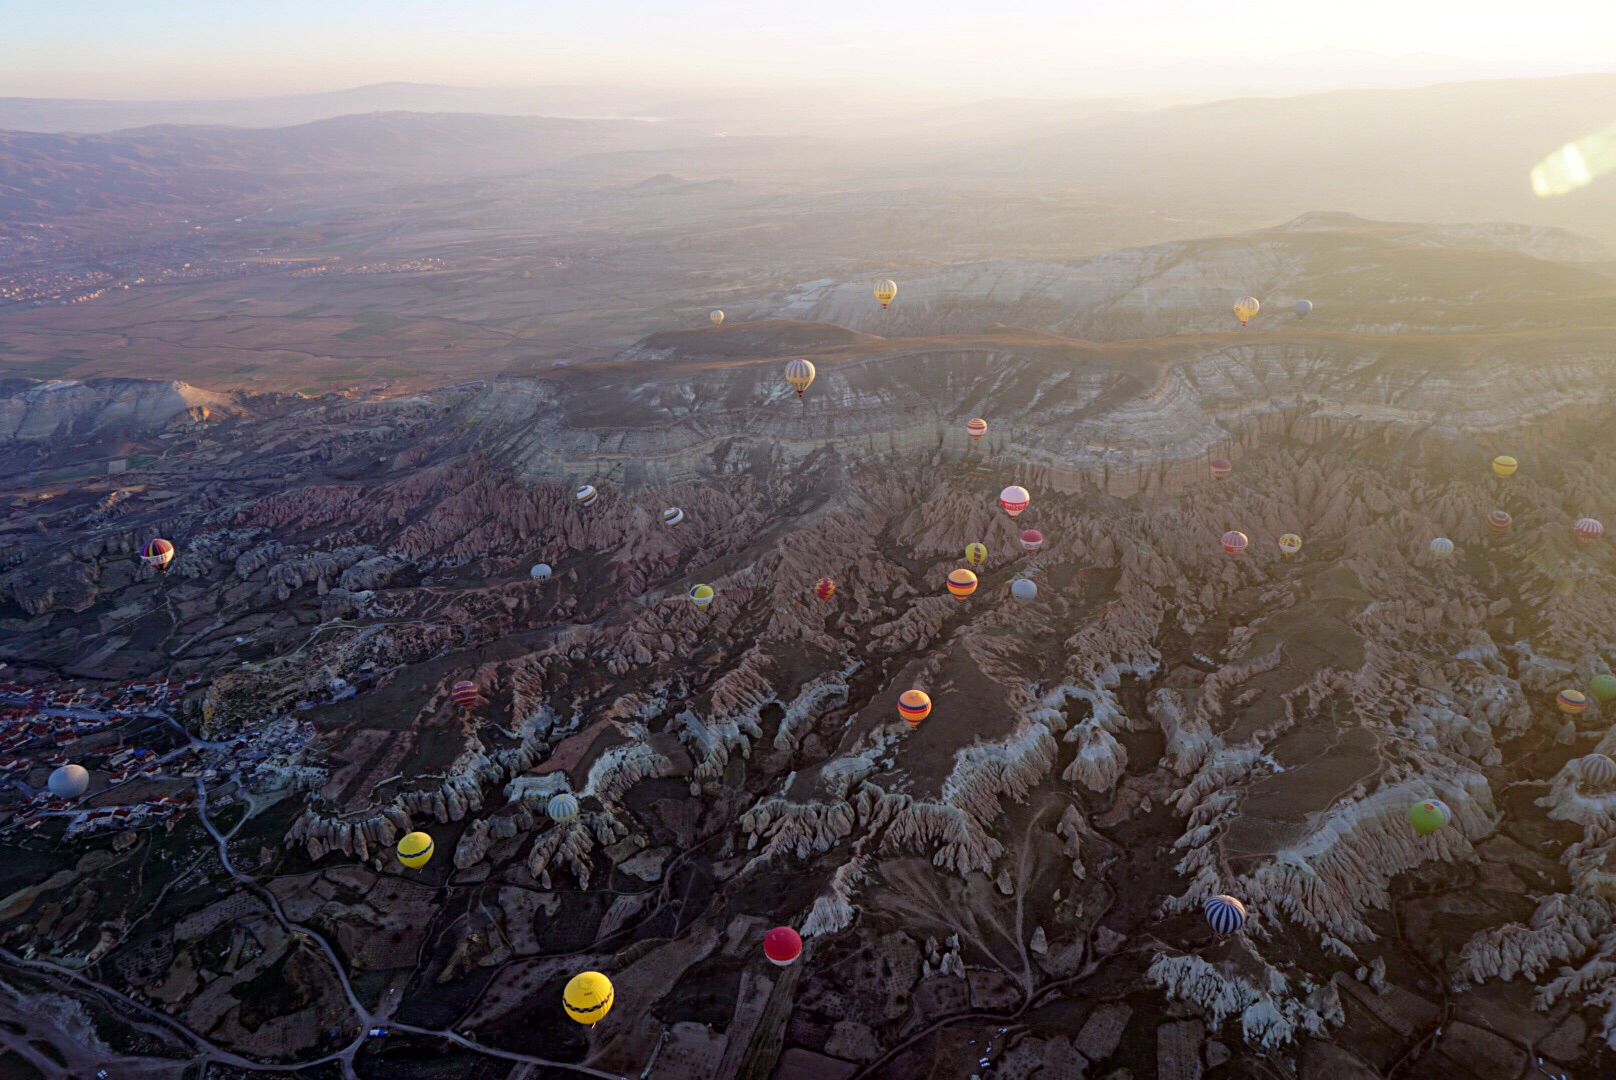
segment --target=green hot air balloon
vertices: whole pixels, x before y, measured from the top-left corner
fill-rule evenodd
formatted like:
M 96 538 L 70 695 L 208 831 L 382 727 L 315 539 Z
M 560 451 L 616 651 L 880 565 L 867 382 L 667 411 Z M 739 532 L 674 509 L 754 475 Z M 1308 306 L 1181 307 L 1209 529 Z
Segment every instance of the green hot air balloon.
M 1447 824 L 1451 816 L 1444 804 L 1437 800 L 1426 800 L 1413 803 L 1408 812 L 1408 818 L 1418 834 L 1422 836 L 1435 832 Z
M 1616 698 L 1616 676 L 1609 674 L 1601 674 L 1596 676 L 1590 681 L 1589 688 L 1594 698 L 1602 704 Z

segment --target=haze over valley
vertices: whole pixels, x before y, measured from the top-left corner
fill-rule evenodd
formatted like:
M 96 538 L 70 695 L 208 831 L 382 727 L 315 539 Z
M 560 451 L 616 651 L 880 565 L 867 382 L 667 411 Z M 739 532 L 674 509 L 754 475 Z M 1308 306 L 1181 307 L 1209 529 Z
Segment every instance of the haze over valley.
M 1616 561 L 1604 527 L 1616 523 L 1616 190 L 1599 157 L 1616 114 L 1616 73 L 1468 79 L 1497 58 L 1350 58 L 1353 85 L 1274 45 L 1244 77 L 1262 92 L 1220 97 L 1210 59 L 1158 93 L 978 93 L 970 71 L 941 98 L 766 80 L 586 77 L 489 88 L 390 80 L 347 90 L 0 99 L 0 1073 L 8 1077 L 731 1078 L 754 1080 L 1610 1076 L 1616 1069 Z M 1541 194 L 1546 160 L 1575 190 Z

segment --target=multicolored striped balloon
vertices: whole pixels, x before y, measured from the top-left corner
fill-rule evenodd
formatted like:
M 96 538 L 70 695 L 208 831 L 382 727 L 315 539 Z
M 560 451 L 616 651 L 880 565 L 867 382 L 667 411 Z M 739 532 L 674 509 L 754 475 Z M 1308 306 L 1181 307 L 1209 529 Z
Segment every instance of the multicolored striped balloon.
M 1488 513 L 1486 521 L 1488 529 L 1496 535 L 1501 535 L 1509 530 L 1512 523 L 1512 516 L 1501 509 L 1496 509 Z
M 929 715 L 932 705 L 929 695 L 917 689 L 903 691 L 898 700 L 898 710 L 901 717 L 914 728 Z
M 476 706 L 480 696 L 478 688 L 475 684 L 469 681 L 459 681 L 454 683 L 450 691 L 450 697 L 458 705 L 468 710 Z
M 964 568 L 957 568 L 948 575 L 947 582 L 948 591 L 958 600 L 963 601 L 976 591 L 978 584 L 978 579 L 974 572 Z
M 1587 708 L 1588 702 L 1586 695 L 1575 689 L 1566 689 L 1559 692 L 1556 699 L 1559 710 L 1568 715 L 1574 715 L 1579 714 Z

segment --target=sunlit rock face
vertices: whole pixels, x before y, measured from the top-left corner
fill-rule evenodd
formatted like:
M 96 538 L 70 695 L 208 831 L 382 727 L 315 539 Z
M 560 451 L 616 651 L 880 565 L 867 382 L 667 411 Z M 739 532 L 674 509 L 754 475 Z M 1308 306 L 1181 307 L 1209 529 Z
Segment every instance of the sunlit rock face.
M 998 1027 L 1031 1024 L 1040 1059 L 1143 1074 L 1174 1038 L 1252 1070 L 1277 1056 L 1306 1076 L 1310 1060 L 1378 1071 L 1408 1052 L 1464 1063 L 1475 1042 L 1431 1040 L 1441 1023 L 1512 1025 L 1540 1057 L 1594 1076 L 1611 1067 L 1615 803 L 1587 759 L 1614 753 L 1607 705 L 1563 716 L 1554 695 L 1609 669 L 1616 646 L 1616 553 L 1572 535 L 1579 516 L 1615 518 L 1616 436 L 1577 388 L 1609 376 L 1610 354 L 1573 340 L 1523 378 L 1522 346 L 1477 344 L 1462 362 L 1387 339 L 1107 347 L 1007 334 L 943 341 L 813 340 L 821 375 L 801 402 L 780 382 L 777 359 L 702 359 L 660 340 L 652 357 L 396 401 L 321 400 L 240 417 L 171 453 L 133 483 L 118 475 L 66 494 L 42 482 L 5 504 L 12 544 L 0 579 L 5 659 L 21 678 L 195 676 L 182 719 L 221 738 L 287 715 L 312 725 L 298 788 L 271 841 L 281 874 L 399 874 L 389 848 L 411 828 L 434 833 L 439 853 L 418 878 L 433 986 L 494 987 L 460 1018 L 491 1042 L 517 1047 L 530 1013 L 513 1011 L 585 962 L 611 974 L 628 1009 L 588 1033 L 545 1028 L 569 1061 L 646 1062 L 665 1025 L 729 1021 L 722 1034 L 908 1077 L 967 1070 Z M 758 982 L 762 933 L 785 923 L 808 940 L 803 960 Z M 973 541 L 989 548 L 974 594 L 956 601 L 943 584 Z M 1244 929 L 1218 939 L 1200 910 L 1217 893 L 1244 903 Z M 174 540 L 177 562 L 160 578 L 133 557 L 152 534 Z M 1435 798 L 1451 811 L 1447 826 L 1422 837 L 1408 821 L 1409 805 Z M 933 711 L 913 728 L 897 714 L 899 693 L 928 693 Z M 1014 523 L 996 501 L 1008 483 L 1027 486 L 1033 503 Z M 1235 463 L 1229 479 L 1212 481 L 1204 459 L 1213 448 Z M 1523 463 L 1506 483 L 1487 464 L 1506 449 Z M 939 1019 L 948 1038 L 898 1047 Z M 964 438 L 970 414 L 993 425 L 980 445 Z M 1485 515 L 1502 506 L 1515 524 L 1495 537 Z M 1227 530 L 1250 537 L 1244 556 L 1224 554 Z M 1039 586 L 1027 605 L 1008 591 L 1023 576 Z M 576 817 L 552 817 L 555 796 L 576 798 Z M 1032 555 L 1016 539 L 1029 526 L 1046 538 Z M 696 583 L 716 591 L 704 611 L 687 598 Z M 449 695 L 461 679 L 478 690 L 470 706 Z M 1288 531 L 1305 538 L 1294 558 L 1276 544 Z M 572 494 L 586 481 L 601 492 L 587 509 Z M 1457 545 L 1452 559 L 1429 554 L 1438 535 Z

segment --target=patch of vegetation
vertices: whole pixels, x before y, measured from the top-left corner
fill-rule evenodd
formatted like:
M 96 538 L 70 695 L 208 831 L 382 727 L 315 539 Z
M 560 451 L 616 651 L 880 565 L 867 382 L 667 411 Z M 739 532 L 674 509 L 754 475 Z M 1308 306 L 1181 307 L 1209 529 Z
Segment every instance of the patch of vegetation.
M 361 325 L 342 332 L 337 335 L 340 340 L 357 341 L 393 331 L 407 325 L 407 321 L 389 312 L 374 312 L 368 311 L 354 317 Z
M 310 318 L 324 311 L 330 310 L 330 305 L 322 304 L 314 304 L 286 315 L 287 318 Z

